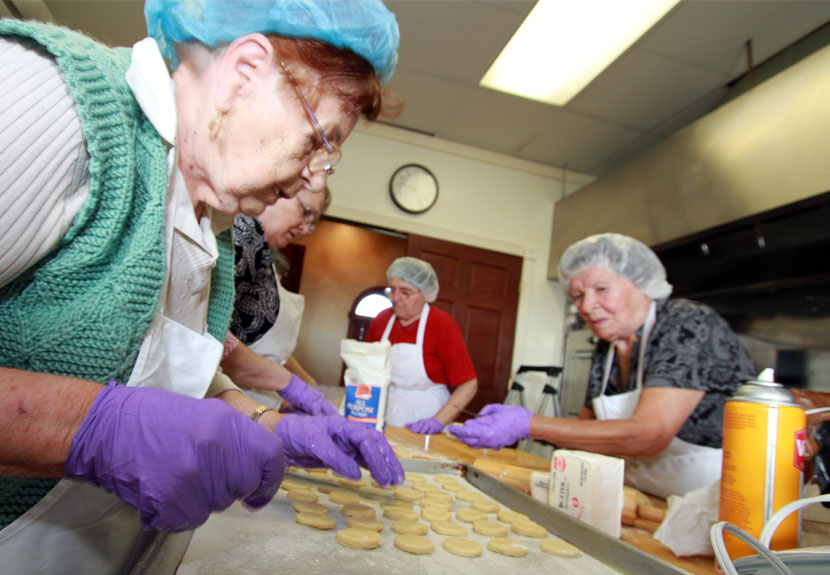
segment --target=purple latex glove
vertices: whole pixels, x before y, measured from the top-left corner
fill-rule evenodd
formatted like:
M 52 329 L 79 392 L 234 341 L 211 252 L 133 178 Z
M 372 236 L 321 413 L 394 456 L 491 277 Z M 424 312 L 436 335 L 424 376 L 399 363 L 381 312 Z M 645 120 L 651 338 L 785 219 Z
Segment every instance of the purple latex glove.
M 428 434 L 428 435 L 440 433 L 444 426 L 438 419 L 433 417 L 434 418 L 427 418 L 412 422 L 406 425 L 405 427 L 414 433 L 424 434 Z
M 288 384 L 285 388 L 278 392 L 280 396 L 291 404 L 291 408 L 285 410 L 286 413 L 296 412 L 311 415 L 339 415 L 338 410 L 326 400 L 322 394 L 311 386 L 307 384 L 295 375 L 293 373 Z
M 271 500 L 279 487 L 285 468 L 282 444 L 264 428 L 240 414 L 219 399 L 200 400 L 158 389 L 127 387 L 111 382 L 100 391 L 75 436 L 65 466 L 65 476 L 99 486 L 138 509 L 143 528 L 172 532 L 190 530 L 204 523 L 212 511 L 228 508 L 239 497 L 252 507 L 261 507 Z
M 373 428 L 364 424 L 349 421 L 339 415 L 333 416 L 318 416 L 286 415 L 277 426 L 275 432 L 283 441 L 286 457 L 290 464 L 302 467 L 328 467 L 344 477 L 359 479 L 361 475 L 358 465 L 368 468 L 376 482 L 383 487 L 404 481 L 404 471 L 393 450 L 383 435 Z
M 489 404 L 482 409 L 478 418 L 467 420 L 463 426 L 455 425 L 449 427 L 449 432 L 466 444 L 475 448 L 485 448 L 499 449 L 512 444 L 521 439 L 530 438 L 530 419 L 533 415 L 532 411 L 520 406 L 510 406 L 499 404 Z

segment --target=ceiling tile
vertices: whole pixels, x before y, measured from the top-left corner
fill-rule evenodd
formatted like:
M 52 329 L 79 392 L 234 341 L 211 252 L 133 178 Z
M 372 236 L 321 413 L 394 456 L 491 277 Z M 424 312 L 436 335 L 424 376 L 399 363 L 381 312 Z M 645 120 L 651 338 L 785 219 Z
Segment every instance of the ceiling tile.
M 403 100 L 403 112 L 393 123 L 399 126 L 431 134 L 438 132 L 442 122 L 453 108 L 462 106 L 464 100 L 473 88 L 454 81 L 443 79 L 411 70 L 398 68 L 389 85 L 390 89 Z
M 627 53 L 617 61 L 595 81 L 573 99 L 567 107 L 574 110 L 642 131 L 647 131 L 670 118 L 679 110 L 685 108 L 713 90 L 725 84 L 728 78 L 694 66 L 690 66 L 659 55 L 635 49 Z

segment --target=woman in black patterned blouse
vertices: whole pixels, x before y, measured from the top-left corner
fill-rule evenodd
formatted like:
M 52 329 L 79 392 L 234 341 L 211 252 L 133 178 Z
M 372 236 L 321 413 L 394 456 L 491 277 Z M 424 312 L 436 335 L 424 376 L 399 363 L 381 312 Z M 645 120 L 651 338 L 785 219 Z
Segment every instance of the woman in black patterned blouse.
M 708 485 L 720 479 L 724 404 L 738 386 L 755 376 L 753 362 L 725 321 L 711 308 L 685 299 L 668 300 L 672 287 L 666 280 L 666 271 L 654 252 L 638 240 L 618 234 L 598 234 L 571 245 L 561 257 L 558 277 L 589 328 L 601 340 L 594 354 L 586 401 L 577 419 L 539 417 L 521 407 L 496 405 L 486 407 L 481 417 L 451 431 L 470 446 L 498 448 L 527 437 L 546 440 L 560 447 L 584 450 L 626 458 L 626 483 L 649 493 L 664 497 Z

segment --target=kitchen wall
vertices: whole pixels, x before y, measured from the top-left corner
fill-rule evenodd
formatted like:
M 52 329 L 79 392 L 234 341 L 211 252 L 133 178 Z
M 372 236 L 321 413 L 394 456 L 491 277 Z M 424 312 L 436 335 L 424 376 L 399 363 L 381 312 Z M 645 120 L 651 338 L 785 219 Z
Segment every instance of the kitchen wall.
M 408 233 L 414 233 L 523 257 L 523 265 L 513 361 L 513 372 L 522 364 L 561 364 L 565 299 L 557 283 L 547 279 L 546 275 L 555 201 L 593 181 L 592 177 L 448 142 L 381 124 L 359 126 L 343 147 L 343 160 L 329 184 L 333 192 L 333 201 L 327 213 L 333 217 Z M 388 181 L 395 170 L 404 163 L 419 163 L 428 167 L 439 180 L 439 197 L 432 209 L 423 215 L 407 215 L 394 205 L 388 194 Z M 297 352 L 299 359 L 309 358 L 309 346 L 325 345 L 325 355 L 337 354 L 340 348 L 332 343 L 346 336 L 331 329 L 329 333 L 320 333 L 320 318 L 309 317 L 309 325 L 315 323 L 316 336 L 302 330 Z M 300 292 L 320 289 L 314 282 L 335 280 L 311 279 L 304 270 Z M 342 321 L 342 311 L 327 310 L 333 326 Z M 304 269 L 311 265 L 332 266 L 333 262 L 312 263 L 308 249 Z M 344 235 L 338 242 L 362 242 L 366 240 Z

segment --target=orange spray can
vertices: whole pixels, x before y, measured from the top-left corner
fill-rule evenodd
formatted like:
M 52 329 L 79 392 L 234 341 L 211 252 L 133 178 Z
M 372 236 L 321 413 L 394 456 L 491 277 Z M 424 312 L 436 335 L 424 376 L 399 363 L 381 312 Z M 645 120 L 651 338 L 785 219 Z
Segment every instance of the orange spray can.
M 801 498 L 806 440 L 806 417 L 804 408 L 795 402 L 791 393 L 783 386 L 774 382 L 774 370 L 766 369 L 756 379 L 741 386 L 725 404 L 722 474 L 720 492 L 719 520 L 731 523 L 758 539 L 764 525 L 774 512 L 786 504 Z M 770 548 L 774 550 L 792 549 L 798 547 L 800 528 L 800 513 L 793 513 L 781 523 L 770 543 Z M 725 532 L 724 537 L 727 551 L 732 559 L 756 553 L 751 547 L 731 534 Z

